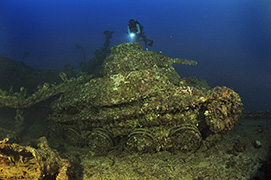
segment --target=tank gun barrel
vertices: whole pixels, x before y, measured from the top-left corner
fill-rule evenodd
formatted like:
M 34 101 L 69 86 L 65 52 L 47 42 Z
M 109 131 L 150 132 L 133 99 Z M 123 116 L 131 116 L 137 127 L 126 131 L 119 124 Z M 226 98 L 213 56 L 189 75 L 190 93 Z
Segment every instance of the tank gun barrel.
M 178 58 L 169 58 L 169 62 L 170 64 L 168 65 L 177 64 L 192 65 L 194 66 L 197 65 L 197 61 L 184 59 Z

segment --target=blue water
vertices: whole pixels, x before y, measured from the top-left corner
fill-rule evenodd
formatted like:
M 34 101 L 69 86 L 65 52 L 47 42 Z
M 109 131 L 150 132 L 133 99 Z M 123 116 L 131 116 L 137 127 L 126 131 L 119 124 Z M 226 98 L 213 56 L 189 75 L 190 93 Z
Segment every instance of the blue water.
M 199 64 L 195 67 L 189 67 L 181 65 L 174 65 L 182 77 L 195 75 L 200 79 L 206 79 L 212 86 L 221 85 L 231 87 L 240 94 L 247 110 L 271 110 L 271 32 L 271 4 L 269 0 L 230 0 L 224 1 L 210 0 L 80 0 L 0 0 L 0 55 L 18 60 L 22 60 L 25 50 L 31 54 L 23 60 L 27 64 L 39 68 L 62 68 L 66 63 L 77 67 L 82 60 L 82 54 L 74 48 L 78 42 L 86 51 L 88 60 L 93 56 L 95 50 L 103 46 L 104 40 L 103 30 L 114 31 L 111 46 L 131 41 L 125 32 L 128 21 L 132 18 L 137 19 L 144 27 L 147 37 L 155 41 L 151 50 L 161 51 L 168 56 L 196 60 Z

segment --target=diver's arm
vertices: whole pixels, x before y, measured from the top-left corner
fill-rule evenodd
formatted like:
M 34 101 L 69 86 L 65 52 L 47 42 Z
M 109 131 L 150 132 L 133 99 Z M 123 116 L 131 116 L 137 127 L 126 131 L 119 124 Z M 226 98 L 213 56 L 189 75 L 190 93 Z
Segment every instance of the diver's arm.
M 136 34 L 140 34 L 141 33 L 140 26 L 139 24 L 136 24 L 137 30 Z
M 128 34 L 130 34 L 130 30 L 129 26 L 127 26 L 127 30 Z

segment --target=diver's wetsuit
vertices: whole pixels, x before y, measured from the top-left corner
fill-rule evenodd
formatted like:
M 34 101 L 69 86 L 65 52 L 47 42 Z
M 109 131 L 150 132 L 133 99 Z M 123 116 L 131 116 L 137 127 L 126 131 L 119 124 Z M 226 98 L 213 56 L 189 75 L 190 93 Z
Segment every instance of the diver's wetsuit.
M 152 46 L 153 42 L 153 40 L 147 39 L 147 38 L 144 32 L 143 31 L 143 27 L 139 22 L 132 19 L 128 21 L 130 22 L 129 23 L 127 29 L 128 27 L 128 34 L 133 33 L 135 33 L 135 38 L 136 42 L 143 41 L 144 41 L 145 45 L 146 50 L 148 48 L 148 44 L 150 46 Z M 148 43 L 149 41 L 149 44 Z

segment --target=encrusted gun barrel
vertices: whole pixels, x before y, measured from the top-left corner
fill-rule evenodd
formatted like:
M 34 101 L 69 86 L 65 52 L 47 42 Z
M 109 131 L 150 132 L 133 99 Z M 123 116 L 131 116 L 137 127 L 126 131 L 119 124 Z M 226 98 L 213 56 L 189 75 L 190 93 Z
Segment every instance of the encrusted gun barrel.
M 52 103 L 53 114 L 49 118 L 48 122 L 52 133 L 57 137 L 62 137 L 68 142 L 77 146 L 89 146 L 93 151 L 106 152 L 114 146 L 119 146 L 123 145 L 127 150 L 132 151 L 150 152 L 163 150 L 176 151 L 193 151 L 198 149 L 201 145 L 201 141 L 212 135 L 225 133 L 232 129 L 242 112 L 242 103 L 239 95 L 232 90 L 226 87 L 217 87 L 211 90 L 204 82 L 194 79 L 181 79 L 172 66 L 172 64 L 177 63 L 196 65 L 195 61 L 170 58 L 155 52 L 142 50 L 142 46 L 137 43 L 125 43 L 111 49 L 111 55 L 105 60 L 103 71 L 104 77 L 96 78 L 75 87 L 72 87 L 73 91 L 67 91 L 58 99 Z

